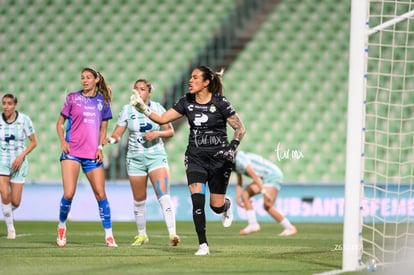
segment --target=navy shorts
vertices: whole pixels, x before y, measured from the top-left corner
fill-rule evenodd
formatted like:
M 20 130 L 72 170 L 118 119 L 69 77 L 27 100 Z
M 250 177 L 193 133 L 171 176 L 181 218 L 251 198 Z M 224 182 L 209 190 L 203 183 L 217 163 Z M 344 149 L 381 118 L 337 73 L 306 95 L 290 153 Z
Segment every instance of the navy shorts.
M 99 163 L 95 160 L 82 158 L 75 157 L 64 153 L 62 153 L 60 157 L 60 161 L 65 160 L 71 160 L 79 162 L 81 164 L 82 170 L 85 173 L 97 168 L 104 167 L 104 163 L 103 162 Z

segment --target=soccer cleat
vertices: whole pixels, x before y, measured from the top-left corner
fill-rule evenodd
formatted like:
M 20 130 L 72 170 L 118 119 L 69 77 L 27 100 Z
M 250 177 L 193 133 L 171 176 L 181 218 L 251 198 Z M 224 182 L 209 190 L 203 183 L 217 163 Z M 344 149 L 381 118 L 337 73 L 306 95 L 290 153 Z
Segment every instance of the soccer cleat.
M 256 224 L 250 224 L 244 228 L 245 229 L 240 230 L 240 234 L 242 235 L 246 235 L 252 233 L 260 231 L 260 226 L 257 222 Z
M 58 230 L 57 245 L 60 247 L 65 247 L 66 245 L 66 228 L 58 228 Z
M 180 241 L 180 240 L 179 236 L 174 234 L 170 234 L 170 242 L 171 246 L 177 246 Z
M 118 247 L 113 237 L 114 236 L 110 236 L 106 238 L 106 246 L 109 247 Z
M 232 203 L 230 197 L 227 197 L 226 195 L 226 201 L 227 199 L 230 203 L 229 207 L 224 213 L 223 211 L 222 218 L 222 223 L 224 227 L 230 227 L 232 223 L 233 219 Z
M 16 237 L 16 232 L 13 230 L 9 231 L 8 232 L 7 239 L 15 239 Z
M 144 235 L 139 235 L 135 236 L 135 241 L 130 245 L 135 246 L 141 246 L 145 244 L 148 244 L 149 243 L 149 239 L 148 236 Z
M 281 236 L 291 236 L 296 234 L 297 232 L 297 230 L 295 226 L 291 226 L 293 227 L 284 230 L 278 235 Z
M 207 244 L 208 243 L 204 243 L 200 245 L 198 251 L 193 255 L 199 256 L 203 256 L 211 254 L 209 252 L 209 248 Z

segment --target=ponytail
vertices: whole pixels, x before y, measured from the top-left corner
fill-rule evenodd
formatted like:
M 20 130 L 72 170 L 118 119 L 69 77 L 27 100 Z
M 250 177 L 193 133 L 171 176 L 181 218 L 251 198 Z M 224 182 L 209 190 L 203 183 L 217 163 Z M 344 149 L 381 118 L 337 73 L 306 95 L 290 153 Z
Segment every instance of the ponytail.
M 222 82 L 222 78 L 224 71 L 223 67 L 219 72 L 215 72 L 210 68 L 206 66 L 200 66 L 196 68 L 196 69 L 200 70 L 203 74 L 203 80 L 210 80 L 210 82 L 208 86 L 208 90 L 212 93 L 216 93 L 222 95 L 223 95 L 224 86 Z

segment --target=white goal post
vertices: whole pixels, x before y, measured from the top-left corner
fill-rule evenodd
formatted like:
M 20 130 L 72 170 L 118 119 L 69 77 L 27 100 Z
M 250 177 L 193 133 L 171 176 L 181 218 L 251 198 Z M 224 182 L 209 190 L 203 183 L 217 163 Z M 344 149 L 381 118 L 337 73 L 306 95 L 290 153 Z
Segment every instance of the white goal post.
M 403 260 L 409 254 L 414 256 L 414 5 L 411 1 L 395 0 L 351 0 L 351 18 L 347 129 L 344 219 L 342 271 L 353 271 L 364 268 L 367 260 L 373 260 L 381 268 Z

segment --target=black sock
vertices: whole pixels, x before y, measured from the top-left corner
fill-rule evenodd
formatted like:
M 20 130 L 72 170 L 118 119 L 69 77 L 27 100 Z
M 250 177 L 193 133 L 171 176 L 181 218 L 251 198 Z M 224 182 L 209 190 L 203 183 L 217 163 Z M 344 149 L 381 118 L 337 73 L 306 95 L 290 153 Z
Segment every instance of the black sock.
M 198 236 L 199 244 L 206 243 L 207 243 L 206 232 L 206 220 L 204 207 L 205 205 L 205 195 L 197 193 L 191 195 L 192 202 L 193 206 L 193 219 L 196 231 Z
M 231 206 L 231 203 L 229 199 L 227 198 L 225 198 L 225 203 L 220 207 L 215 207 L 210 204 L 210 208 L 217 214 L 221 214 L 228 210 Z

